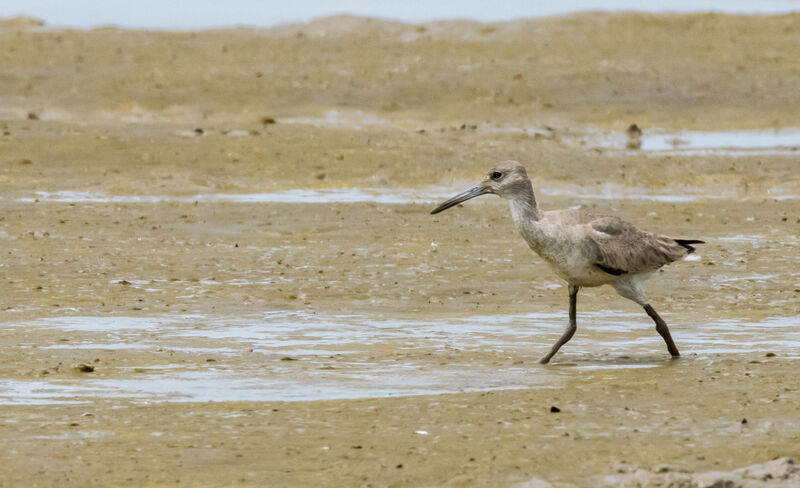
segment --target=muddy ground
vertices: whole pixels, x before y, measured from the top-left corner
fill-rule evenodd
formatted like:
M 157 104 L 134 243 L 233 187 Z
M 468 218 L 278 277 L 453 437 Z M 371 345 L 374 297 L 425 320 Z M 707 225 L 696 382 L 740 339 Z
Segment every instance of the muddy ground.
M 727 151 L 646 153 L 596 141 L 616 140 L 632 122 L 651 130 L 757 130 L 800 127 L 800 16 L 597 14 L 493 24 L 455 22 L 414 25 L 342 17 L 274 29 L 168 33 L 97 29 L 89 31 L 55 30 L 17 19 L 0 24 L 0 243 L 0 399 L 0 486 L 509 486 L 538 478 L 559 486 L 615 485 L 633 465 L 651 470 L 728 471 L 780 457 L 800 458 L 798 319 L 800 315 L 800 161 L 796 150 L 734 154 Z M 473 346 L 438 346 L 424 336 L 343 342 L 308 352 L 207 335 L 169 334 L 156 328 L 127 333 L 118 323 L 171 317 L 202 331 L 209 320 L 298 312 L 313 326 L 313 315 L 388 320 L 411 327 L 421 321 L 549 313 L 566 315 L 566 289 L 514 232 L 505 203 L 488 197 L 433 217 L 427 213 L 440 196 L 466 188 L 495 161 L 510 158 L 526 163 L 544 208 L 577 206 L 626 218 L 639 226 L 671 236 L 706 240 L 698 260 L 672 264 L 648 283 L 654 305 L 671 325 L 684 358 L 672 362 L 650 328 L 627 333 L 591 328 L 618 315 L 631 324 L 648 324 L 638 308 L 605 289 L 582 290 L 579 303 L 579 334 L 547 368 L 535 363 L 559 334 L 560 318 L 528 344 L 489 332 Z M 248 400 L 245 392 L 218 380 L 219 401 L 198 401 L 175 394 L 79 393 L 75 385 L 204 374 L 224 378 L 286 381 L 287 390 L 303 390 L 321 376 L 336 386 L 363 370 L 380 379 L 390 365 L 446 378 L 454 367 L 486 372 L 445 394 L 378 394 L 356 389 L 352 399 Z M 391 195 L 407 190 L 421 196 L 397 203 L 235 202 L 211 196 L 352 188 Z M 482 389 L 492 370 L 511 371 L 531 381 Z M 725 332 L 725 347 L 693 339 L 716 327 Z M 739 333 L 728 324 L 768 324 Z M 36 388 L 68 386 L 62 397 Z M 109 319 L 107 330 L 85 326 L 97 319 Z

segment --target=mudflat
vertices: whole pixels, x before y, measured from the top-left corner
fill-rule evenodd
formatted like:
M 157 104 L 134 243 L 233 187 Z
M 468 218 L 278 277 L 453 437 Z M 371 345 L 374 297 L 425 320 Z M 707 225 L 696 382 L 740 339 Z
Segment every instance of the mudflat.
M 740 468 L 800 456 L 800 354 L 800 98 L 800 16 L 591 14 L 501 23 L 444 22 L 416 25 L 343 16 L 279 28 L 183 32 L 51 29 L 25 18 L 0 22 L 0 241 L 2 245 L 0 292 L 0 486 L 516 486 L 659 486 L 695 486 L 710 478 L 744 484 Z M 678 238 L 703 239 L 697 258 L 668 266 L 648 283 L 653 305 L 669 323 L 683 356 L 673 362 L 644 312 L 606 288 L 582 290 L 578 300 L 578 332 L 548 367 L 536 364 L 567 324 L 567 288 L 515 233 L 504 201 L 488 196 L 431 217 L 434 204 L 468 187 L 497 160 L 516 159 L 526 165 L 542 208 L 580 207 L 625 218 L 642 228 Z M 798 477 L 786 461 L 779 470 L 746 482 L 790 487 Z M 634 122 L 643 134 L 625 134 Z

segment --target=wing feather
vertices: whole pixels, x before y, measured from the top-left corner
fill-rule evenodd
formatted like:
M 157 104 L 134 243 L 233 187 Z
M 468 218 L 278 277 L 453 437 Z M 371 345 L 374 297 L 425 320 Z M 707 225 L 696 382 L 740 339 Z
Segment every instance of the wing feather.
M 687 253 L 687 249 L 671 238 L 640 230 L 631 224 L 619 218 L 610 216 L 599 216 L 585 224 L 587 229 L 586 235 L 590 245 L 594 250 L 596 266 L 606 272 L 614 275 L 654 271 L 663 266 L 684 257 Z

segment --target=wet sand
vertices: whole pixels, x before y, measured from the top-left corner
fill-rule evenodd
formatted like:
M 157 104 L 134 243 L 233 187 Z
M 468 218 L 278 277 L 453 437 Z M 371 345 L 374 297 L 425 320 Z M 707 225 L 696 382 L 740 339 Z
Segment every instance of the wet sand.
M 798 371 L 800 182 L 798 99 L 798 60 L 793 54 L 800 16 L 588 15 L 497 24 L 454 22 L 416 26 L 344 17 L 273 29 L 175 33 L 53 30 L 17 21 L 0 24 L 4 94 L 0 101 L 0 239 L 3 243 L 0 344 L 0 486 L 228 486 L 510 486 L 540 477 L 556 486 L 615 486 L 631 470 L 729 471 L 780 457 L 800 458 Z M 706 239 L 697 259 L 669 265 L 649 282 L 648 291 L 685 356 L 672 362 L 645 314 L 606 288 L 581 291 L 577 334 L 547 368 L 536 364 L 566 324 L 566 288 L 514 233 L 505 203 L 487 197 L 433 217 L 427 213 L 437 201 L 467 187 L 497 159 L 525 162 L 543 208 L 580 207 L 621 216 L 646 229 L 677 237 Z M 762 147 L 696 143 L 695 133 L 739 131 L 755 136 L 788 132 Z M 628 151 L 624 131 L 633 122 L 666 143 Z

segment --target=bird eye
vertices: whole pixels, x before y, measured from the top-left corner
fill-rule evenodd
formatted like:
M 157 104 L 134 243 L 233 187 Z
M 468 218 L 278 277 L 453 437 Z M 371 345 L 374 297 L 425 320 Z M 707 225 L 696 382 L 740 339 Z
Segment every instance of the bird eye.
M 503 174 L 500 172 L 499 172 L 496 171 L 491 173 L 491 179 L 496 180 L 500 180 L 498 179 L 502 178 Z

